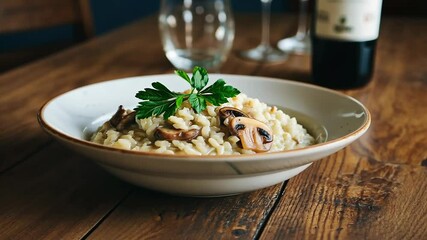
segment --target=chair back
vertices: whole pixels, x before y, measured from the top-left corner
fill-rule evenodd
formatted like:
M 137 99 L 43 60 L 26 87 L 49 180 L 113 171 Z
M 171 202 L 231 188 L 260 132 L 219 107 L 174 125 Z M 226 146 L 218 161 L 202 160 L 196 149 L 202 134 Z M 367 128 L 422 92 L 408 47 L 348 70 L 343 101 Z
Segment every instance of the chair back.
M 77 42 L 88 39 L 94 35 L 94 29 L 89 0 L 0 0 L 0 36 L 9 36 L 25 32 L 35 32 L 39 30 L 68 25 L 72 26 L 72 39 L 67 39 L 65 43 L 56 42 L 52 44 L 45 44 L 48 46 L 39 46 L 28 48 L 19 46 L 18 49 L 7 50 L 0 53 L 0 71 L 9 69 L 19 65 L 44 56 L 69 46 Z

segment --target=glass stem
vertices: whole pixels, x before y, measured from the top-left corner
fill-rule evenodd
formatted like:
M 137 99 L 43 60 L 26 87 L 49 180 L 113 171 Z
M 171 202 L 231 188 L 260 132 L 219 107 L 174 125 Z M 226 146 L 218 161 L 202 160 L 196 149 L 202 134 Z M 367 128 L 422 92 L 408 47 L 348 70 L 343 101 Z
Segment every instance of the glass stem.
M 299 0 L 299 8 L 298 23 L 298 27 L 296 35 L 297 40 L 298 39 L 303 39 L 306 37 L 308 28 L 307 25 L 307 12 L 308 0 Z
M 262 4 L 262 33 L 260 46 L 269 47 L 270 45 L 270 27 L 271 1 L 273 0 L 261 0 Z

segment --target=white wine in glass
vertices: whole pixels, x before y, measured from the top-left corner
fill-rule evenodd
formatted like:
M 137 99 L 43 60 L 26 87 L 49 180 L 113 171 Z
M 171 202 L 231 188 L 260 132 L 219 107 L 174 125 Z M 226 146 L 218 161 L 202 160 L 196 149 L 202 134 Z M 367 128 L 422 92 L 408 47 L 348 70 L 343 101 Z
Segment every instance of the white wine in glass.
M 255 61 L 264 62 L 274 62 L 283 61 L 287 59 L 287 54 L 279 50 L 272 47 L 270 43 L 270 24 L 271 4 L 272 0 L 260 0 L 262 5 L 262 30 L 261 41 L 259 45 L 255 48 L 244 51 L 243 50 L 240 54 L 243 58 Z

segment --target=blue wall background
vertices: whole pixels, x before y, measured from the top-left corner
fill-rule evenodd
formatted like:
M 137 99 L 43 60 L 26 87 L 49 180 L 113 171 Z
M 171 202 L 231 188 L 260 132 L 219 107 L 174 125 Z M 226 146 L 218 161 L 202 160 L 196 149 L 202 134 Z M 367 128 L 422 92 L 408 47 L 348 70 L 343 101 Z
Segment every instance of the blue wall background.
M 151 14 L 156 14 L 159 8 L 160 0 L 90 0 L 93 18 L 95 26 L 96 35 L 102 35 L 119 27 L 142 18 Z M 27 32 L 16 34 L 6 34 L 0 35 L 0 52 L 6 52 L 10 50 L 18 49 L 58 41 L 62 41 L 68 39 L 72 39 L 72 34 L 73 28 L 70 26 L 62 26 L 35 32 Z M 261 8 L 260 0 L 231 0 L 233 11 L 238 12 L 259 12 Z M 284 12 L 288 8 L 287 4 L 290 0 L 274 0 L 272 3 L 272 12 Z
M 160 0 L 91 0 L 94 20 L 95 20 L 96 30 L 98 34 L 102 34 L 125 24 L 136 20 L 140 18 L 157 12 L 160 5 Z M 231 0 L 233 11 L 244 12 L 257 12 L 261 10 L 261 0 Z M 287 1 L 283 0 L 272 1 L 272 11 L 276 12 L 285 11 Z

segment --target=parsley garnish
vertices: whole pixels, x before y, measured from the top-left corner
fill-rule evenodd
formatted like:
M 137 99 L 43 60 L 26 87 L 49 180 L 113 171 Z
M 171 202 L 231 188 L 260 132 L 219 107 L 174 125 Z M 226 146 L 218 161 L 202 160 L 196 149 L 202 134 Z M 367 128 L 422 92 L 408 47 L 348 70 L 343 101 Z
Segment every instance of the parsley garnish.
M 218 106 L 224 103 L 228 102 L 228 98 L 234 97 L 240 93 L 238 89 L 226 84 L 223 79 L 219 79 L 214 83 L 206 88 L 206 86 L 209 80 L 207 70 L 201 67 L 196 66 L 193 70 L 193 74 L 191 78 L 183 70 L 176 70 L 175 73 L 189 83 L 191 87 L 191 90 L 189 94 L 178 93 L 171 91 L 165 86 L 158 82 L 151 83 L 153 88 L 146 88 L 136 94 L 136 97 L 142 100 L 135 109 L 137 118 L 140 119 L 156 116 L 163 114 L 164 120 L 175 114 L 176 110 L 179 109 L 184 101 L 189 101 L 189 102 L 196 113 L 199 113 L 205 110 L 208 102 L 213 105 Z

